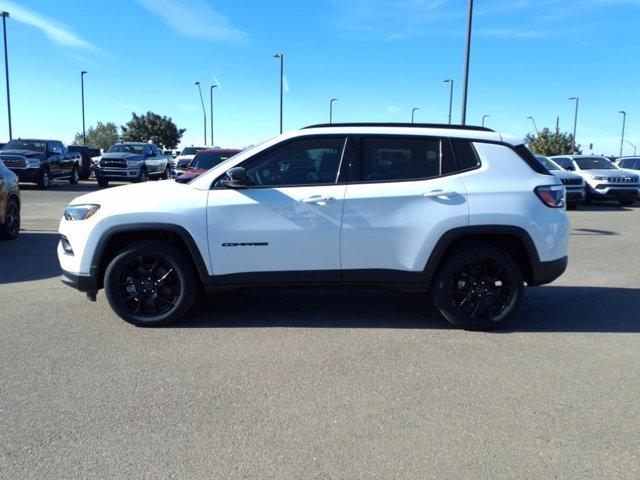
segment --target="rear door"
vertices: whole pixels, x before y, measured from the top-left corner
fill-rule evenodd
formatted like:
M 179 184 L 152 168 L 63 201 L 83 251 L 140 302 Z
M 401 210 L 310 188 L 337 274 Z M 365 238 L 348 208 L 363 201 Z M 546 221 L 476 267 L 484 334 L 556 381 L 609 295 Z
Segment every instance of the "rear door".
M 341 239 L 341 261 L 344 281 L 384 282 L 391 280 L 412 282 L 420 281 L 429 255 L 442 235 L 450 229 L 468 226 L 469 212 L 468 197 L 464 183 L 456 173 L 458 169 L 449 140 L 444 138 L 392 136 L 363 137 L 356 141 L 358 151 L 350 171 L 349 183 L 346 190 Z
M 216 281 L 220 283 L 291 282 L 340 281 L 340 228 L 346 184 L 338 176 L 346 139 L 342 136 L 312 136 L 293 139 L 275 146 L 248 159 L 239 166 L 244 167 L 253 186 L 241 189 L 214 187 L 209 193 L 207 216 L 211 260 Z

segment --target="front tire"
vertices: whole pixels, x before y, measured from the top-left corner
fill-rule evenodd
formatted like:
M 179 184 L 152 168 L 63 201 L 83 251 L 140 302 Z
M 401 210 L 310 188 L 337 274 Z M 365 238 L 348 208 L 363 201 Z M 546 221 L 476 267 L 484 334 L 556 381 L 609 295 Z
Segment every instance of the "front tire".
M 127 322 L 140 327 L 152 327 L 168 325 L 174 323 L 188 312 L 195 300 L 198 288 L 191 262 L 177 249 L 171 244 L 153 241 L 143 241 L 128 246 L 111 261 L 106 269 L 104 281 L 106 298 L 117 315 Z
M 488 244 L 477 244 L 464 247 L 456 252 L 439 268 L 432 293 L 435 304 L 448 321 L 454 325 L 469 330 L 490 330 L 510 320 L 515 317 L 521 305 L 524 293 L 524 282 L 521 270 L 513 258 L 500 249 Z
M 43 168 L 38 179 L 37 184 L 38 188 L 42 190 L 45 190 L 49 188 L 51 184 L 51 180 L 49 171 L 47 168 Z
M 97 183 L 99 187 L 108 187 L 109 183 L 109 180 L 105 178 L 101 177 L 97 177 Z
M 145 168 L 141 169 L 141 170 L 139 175 L 135 182 L 136 183 L 144 183 L 148 181 L 148 176 L 147 172 Z
M 20 228 L 20 208 L 19 203 L 15 197 L 11 197 L 8 201 L 5 208 L 5 215 L 4 222 L 0 226 L 0 240 L 13 240 L 18 237 Z
M 69 179 L 69 184 L 72 185 L 77 185 L 79 181 L 79 171 L 77 166 L 73 166 Z

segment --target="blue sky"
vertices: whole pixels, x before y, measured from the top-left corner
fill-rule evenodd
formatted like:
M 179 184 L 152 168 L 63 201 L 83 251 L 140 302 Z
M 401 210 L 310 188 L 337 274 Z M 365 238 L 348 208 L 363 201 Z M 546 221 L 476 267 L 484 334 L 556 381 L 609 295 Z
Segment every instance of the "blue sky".
M 336 97 L 334 121 L 409 121 L 412 106 L 420 107 L 416 121 L 447 122 L 448 88 L 441 80 L 455 79 L 454 118 L 459 120 L 466 8 L 466 0 L 109 0 L 0 0 L 0 8 L 11 13 L 8 23 L 14 136 L 50 137 L 69 142 L 81 128 L 80 71 L 86 68 L 86 104 L 87 126 L 103 120 L 124 124 L 133 112 L 151 111 L 171 116 L 186 131 L 182 144 L 202 144 L 201 106 L 194 81 L 202 82 L 208 110 L 208 86 L 216 80 L 221 85 L 214 93 L 216 145 L 241 146 L 258 142 L 278 133 L 279 65 L 273 53 L 284 51 L 288 90 L 285 95 L 285 130 L 328 120 L 328 99 Z M 523 135 L 533 129 L 527 116 L 533 115 L 539 127 L 553 126 L 558 115 L 562 130 L 572 130 L 573 104 L 566 99 L 572 95 L 581 97 L 578 143 L 594 143 L 594 153 L 618 153 L 622 110 L 627 110 L 627 138 L 640 147 L 640 43 L 639 38 L 640 0 L 476 0 L 468 115 L 470 123 L 479 123 L 483 114 L 489 114 L 487 125 L 498 130 Z M 3 75 L 0 96 L 0 140 L 8 137 Z

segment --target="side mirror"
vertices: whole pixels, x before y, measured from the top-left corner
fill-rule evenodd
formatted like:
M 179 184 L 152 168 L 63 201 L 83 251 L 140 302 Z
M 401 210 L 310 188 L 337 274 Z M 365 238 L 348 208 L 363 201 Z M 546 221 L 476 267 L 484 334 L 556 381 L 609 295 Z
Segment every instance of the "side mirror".
M 245 188 L 249 186 L 249 183 L 245 168 L 241 167 L 236 167 L 229 169 L 226 173 L 226 178 L 222 178 L 221 185 L 229 188 Z
M 62 153 L 61 149 L 58 147 L 53 147 L 49 153 L 51 155 L 57 155 Z

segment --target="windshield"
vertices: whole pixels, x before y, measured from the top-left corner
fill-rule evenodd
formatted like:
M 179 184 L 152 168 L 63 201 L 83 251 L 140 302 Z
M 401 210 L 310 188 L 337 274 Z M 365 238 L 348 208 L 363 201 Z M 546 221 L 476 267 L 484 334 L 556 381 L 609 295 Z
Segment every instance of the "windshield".
M 197 169 L 207 170 L 225 161 L 236 153 L 205 152 L 199 152 L 195 157 L 189 167 Z
M 180 155 L 193 155 L 197 154 L 200 150 L 204 150 L 203 149 L 202 147 L 187 147 L 185 148 L 184 148 Z
M 26 150 L 38 152 L 44 152 L 46 147 L 46 142 L 42 141 L 30 140 L 12 140 L 4 146 L 3 150 Z
M 548 158 L 547 157 L 538 155 L 536 158 L 539 161 L 549 170 L 561 170 L 561 168 Z
M 607 169 L 617 169 L 609 160 L 602 157 L 587 157 L 585 158 L 576 158 L 574 159 L 576 163 L 581 170 Z
M 109 149 L 108 153 L 129 153 L 143 155 L 145 150 L 145 145 L 129 144 L 115 144 Z

